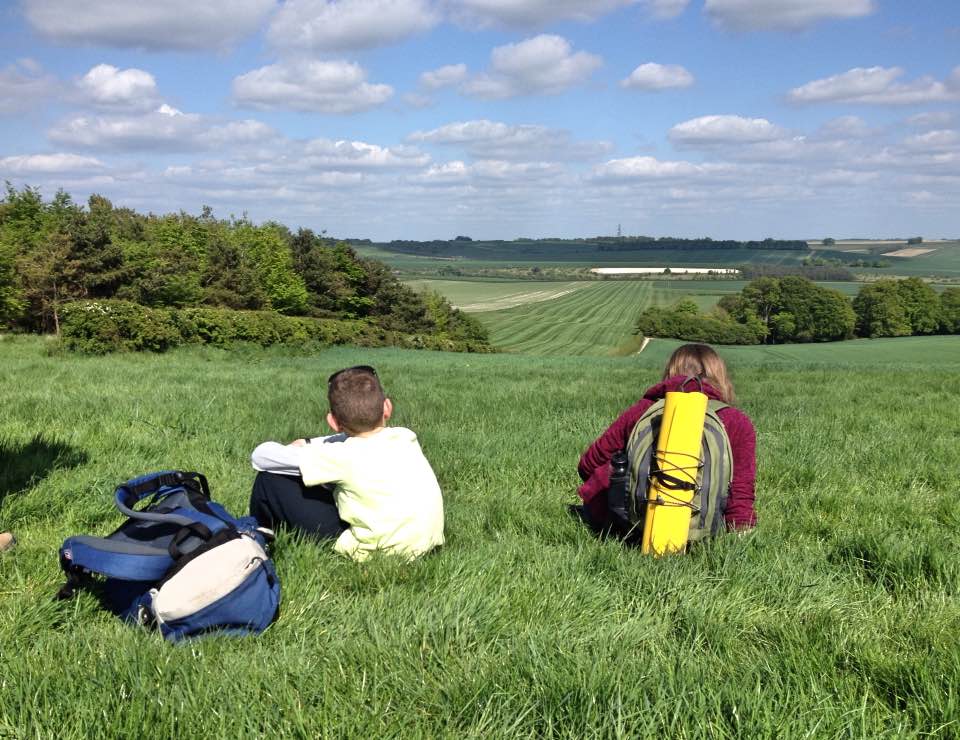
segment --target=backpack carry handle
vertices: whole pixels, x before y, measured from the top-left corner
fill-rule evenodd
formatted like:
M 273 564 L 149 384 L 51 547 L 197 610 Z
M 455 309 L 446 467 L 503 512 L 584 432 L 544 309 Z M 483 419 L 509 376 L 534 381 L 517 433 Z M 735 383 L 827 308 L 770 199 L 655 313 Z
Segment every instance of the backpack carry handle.
M 697 384 L 697 390 L 702 393 L 703 391 L 703 385 L 701 377 L 693 375 L 688 375 L 683 381 L 680 385 L 679 388 L 681 392 L 686 392 L 686 384 L 694 380 Z
M 194 520 L 181 515 L 139 511 L 133 508 L 138 502 L 161 491 L 163 488 L 186 487 L 195 481 L 199 483 L 200 489 L 204 497 L 209 500 L 209 487 L 205 476 L 199 473 L 178 471 L 161 471 L 130 480 L 118 487 L 115 492 L 115 505 L 120 512 L 131 518 L 147 521 L 178 523 L 185 526 L 192 524 Z

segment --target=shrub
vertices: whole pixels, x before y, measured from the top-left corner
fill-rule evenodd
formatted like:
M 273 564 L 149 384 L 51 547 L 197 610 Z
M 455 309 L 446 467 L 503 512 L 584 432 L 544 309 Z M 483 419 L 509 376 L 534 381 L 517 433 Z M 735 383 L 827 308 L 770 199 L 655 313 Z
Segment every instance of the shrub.
M 102 354 L 113 351 L 162 351 L 181 343 L 181 336 L 168 311 L 164 309 L 153 309 L 136 304 L 120 301 L 78 301 L 65 304 L 61 311 L 61 330 L 64 343 L 68 349 L 93 354 Z
M 493 351 L 485 340 L 469 337 L 455 338 L 425 334 L 409 334 L 388 330 L 364 320 L 318 319 L 285 316 L 272 311 L 242 311 L 194 308 L 175 309 L 151 308 L 123 301 L 79 301 L 67 304 L 62 311 L 62 335 L 65 348 L 86 353 L 101 354 L 113 351 L 163 351 L 171 347 L 186 344 L 205 344 L 223 347 L 244 343 L 262 346 L 319 344 L 324 345 L 354 344 L 367 347 L 392 346 L 450 351 L 483 352 Z
M 639 316 L 636 330 L 646 336 L 677 339 L 715 344 L 742 344 L 747 345 L 758 344 L 763 338 L 763 327 L 759 323 L 741 324 L 723 315 L 703 314 L 698 311 L 691 312 L 684 301 L 671 308 L 663 308 L 653 307 L 646 310 Z

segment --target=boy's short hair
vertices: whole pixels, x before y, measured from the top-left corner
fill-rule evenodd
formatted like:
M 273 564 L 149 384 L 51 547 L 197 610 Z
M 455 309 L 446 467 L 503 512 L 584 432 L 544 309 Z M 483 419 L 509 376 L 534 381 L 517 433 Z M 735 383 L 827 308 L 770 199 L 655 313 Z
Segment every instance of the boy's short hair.
M 342 370 L 329 377 L 328 384 L 328 399 L 330 411 L 344 431 L 355 434 L 370 431 L 380 426 L 383 420 L 385 395 L 375 370 L 368 366 L 358 366 Z

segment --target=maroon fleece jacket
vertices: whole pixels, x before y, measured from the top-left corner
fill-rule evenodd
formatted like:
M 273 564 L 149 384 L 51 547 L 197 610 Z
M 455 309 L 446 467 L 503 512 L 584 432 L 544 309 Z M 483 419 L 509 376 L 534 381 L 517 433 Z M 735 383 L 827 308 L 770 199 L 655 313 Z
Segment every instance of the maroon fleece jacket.
M 635 424 L 649 407 L 669 391 L 680 391 L 684 376 L 674 376 L 648 389 L 642 399 L 626 410 L 582 455 L 577 469 L 583 482 L 577 491 L 596 523 L 601 524 L 608 522 L 606 491 L 609 486 L 610 460 L 616 451 L 624 449 Z M 756 521 L 754 506 L 756 466 L 755 454 L 756 436 L 752 422 L 746 414 L 732 406 L 717 412 L 730 440 L 733 462 L 732 481 L 724 515 L 728 529 L 753 527 Z M 704 383 L 703 391 L 711 399 L 722 400 L 719 393 L 710 385 Z

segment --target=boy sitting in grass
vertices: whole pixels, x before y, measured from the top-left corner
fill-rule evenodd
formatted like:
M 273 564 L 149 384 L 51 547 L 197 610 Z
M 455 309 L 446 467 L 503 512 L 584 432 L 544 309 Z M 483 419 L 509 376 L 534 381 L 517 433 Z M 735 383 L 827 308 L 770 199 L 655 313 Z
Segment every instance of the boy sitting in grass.
M 438 482 L 411 429 L 386 426 L 393 410 L 392 401 L 385 396 L 374 367 L 356 366 L 336 372 L 328 379 L 329 425 L 337 435 L 296 440 L 287 445 L 269 441 L 261 444 L 251 454 L 252 467 L 259 472 L 254 483 L 249 510 L 263 527 L 287 526 L 319 539 L 336 537 L 335 550 L 361 562 L 373 551 L 383 551 L 413 558 L 443 543 L 443 504 Z

